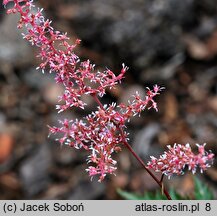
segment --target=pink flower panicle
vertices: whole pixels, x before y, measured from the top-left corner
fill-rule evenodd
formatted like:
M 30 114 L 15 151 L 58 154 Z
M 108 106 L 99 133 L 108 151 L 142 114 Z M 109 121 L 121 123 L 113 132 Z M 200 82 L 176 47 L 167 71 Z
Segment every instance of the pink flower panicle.
M 43 73 L 47 69 L 50 73 L 54 72 L 56 76 L 55 79 L 57 83 L 62 83 L 65 87 L 65 92 L 60 98 L 65 104 L 58 105 L 57 108 L 60 112 L 74 106 L 84 109 L 85 104 L 80 97 L 85 94 L 95 94 L 101 97 L 105 94 L 106 88 L 112 88 L 120 82 L 128 68 L 123 64 L 122 70 L 117 77 L 111 70 L 107 69 L 102 72 L 94 70 L 95 65 L 91 64 L 89 60 L 81 62 L 78 56 L 74 52 L 75 47 L 81 42 L 77 39 L 74 45 L 69 45 L 67 34 L 63 34 L 59 31 L 55 31 L 51 25 L 51 21 L 47 19 L 47 21 L 42 14 L 42 10 L 38 9 L 36 13 L 32 12 L 30 8 L 35 7 L 32 3 L 32 1 L 26 0 L 13 0 L 14 6 L 6 12 L 11 13 L 19 13 L 21 16 L 18 24 L 18 28 L 26 27 L 27 33 L 23 33 L 23 38 L 29 41 L 32 45 L 37 46 L 40 50 L 38 57 L 43 61 L 37 69 L 41 69 Z M 7 4 L 10 0 L 6 0 L 2 3 Z M 93 84 L 91 85 L 86 83 L 89 81 Z
M 85 104 L 82 100 L 82 95 L 86 94 L 96 97 L 102 97 L 105 93 L 107 88 L 112 88 L 121 81 L 128 68 L 123 64 L 120 74 L 116 76 L 111 70 L 107 69 L 102 72 L 95 70 L 95 65 L 91 64 L 89 60 L 81 62 L 79 58 L 74 52 L 75 47 L 81 42 L 77 39 L 74 45 L 69 44 L 67 35 L 53 29 L 50 20 L 44 18 L 42 14 L 42 9 L 37 9 L 37 12 L 32 12 L 31 8 L 35 7 L 31 1 L 27 0 L 4 0 L 5 6 L 9 1 L 14 3 L 12 8 L 8 9 L 8 13 L 19 13 L 21 16 L 18 24 L 18 28 L 25 28 L 27 33 L 23 33 L 23 38 L 39 48 L 39 53 L 38 57 L 43 61 L 37 69 L 41 69 L 44 74 L 45 69 L 52 73 L 56 73 L 55 81 L 64 85 L 65 90 L 59 101 L 65 102 L 56 106 L 59 112 L 63 111 L 71 107 L 79 107 L 84 109 Z M 111 158 L 112 154 L 121 150 L 121 144 L 123 140 L 127 140 L 127 132 L 124 131 L 125 127 L 125 122 L 130 120 L 130 117 L 142 112 L 147 107 L 157 109 L 157 105 L 153 98 L 163 89 L 156 85 L 154 85 L 153 90 L 147 89 L 147 94 L 144 100 L 136 92 L 133 102 L 127 105 L 122 104 L 118 106 L 114 103 L 110 105 L 99 106 L 96 111 L 80 120 L 70 121 L 68 120 L 60 121 L 61 127 L 50 127 L 50 134 L 54 134 L 58 133 L 62 137 L 58 139 L 61 145 L 65 144 L 78 149 L 83 149 L 90 152 L 87 161 L 90 166 L 87 170 L 90 176 L 99 175 L 102 181 L 107 173 L 113 173 L 116 169 L 116 161 Z M 120 128 L 123 129 L 123 133 L 120 133 Z
M 60 103 L 55 107 L 61 112 L 72 107 L 78 107 L 83 109 L 86 105 L 82 99 L 82 95 L 89 95 L 93 97 L 99 105 L 96 111 L 79 120 L 68 120 L 60 121 L 60 127 L 49 127 L 51 134 L 57 134 L 61 137 L 57 139 L 61 145 L 65 144 L 78 149 L 83 149 L 89 152 L 87 160 L 89 166 L 86 170 L 92 178 L 95 175 L 99 176 L 99 181 L 103 180 L 107 174 L 114 174 L 117 162 L 112 157 L 113 153 L 120 151 L 123 143 L 125 144 L 128 136 L 125 124 L 133 116 L 139 114 L 146 109 L 154 109 L 158 112 L 157 105 L 154 99 L 162 90 L 160 86 L 156 85 L 151 89 L 147 88 L 146 95 L 143 100 L 137 92 L 133 97 L 132 101 L 127 104 L 123 104 L 117 105 L 113 103 L 109 105 L 102 105 L 98 98 L 104 96 L 107 88 L 113 88 L 123 79 L 128 68 L 123 64 L 119 75 L 115 75 L 115 73 L 108 69 L 101 72 L 95 69 L 95 65 L 88 60 L 83 61 L 74 53 L 75 47 L 81 43 L 78 38 L 73 45 L 69 45 L 69 39 L 66 34 L 55 30 L 51 25 L 51 21 L 45 18 L 42 13 L 42 9 L 33 10 L 33 0 L 2 0 L 5 7 L 8 3 L 12 3 L 12 7 L 7 10 L 7 14 L 16 13 L 20 14 L 20 19 L 18 23 L 18 29 L 24 28 L 23 38 L 30 42 L 34 46 L 38 47 L 39 51 L 38 57 L 41 59 L 41 63 L 37 69 L 41 69 L 43 73 L 48 70 L 51 73 L 55 73 L 55 80 L 64 86 L 64 93 L 59 98 Z M 190 166 L 191 170 L 195 170 L 195 166 L 198 164 L 203 171 L 207 167 L 206 160 L 213 158 L 212 154 L 206 154 L 200 146 L 201 153 L 196 157 L 187 146 L 183 147 L 178 145 L 178 147 L 170 148 L 170 153 L 166 153 L 158 160 L 152 157 L 152 161 L 147 165 L 151 168 L 169 175 L 175 172 L 179 173 L 187 162 Z M 171 161 L 177 161 L 176 157 L 178 157 L 180 162 L 180 169 L 172 165 Z
M 201 173 L 207 169 L 210 165 L 212 162 L 214 158 L 214 154 L 210 152 L 205 151 L 205 144 L 201 145 L 197 144 L 198 150 L 198 154 L 193 153 L 191 148 L 189 144 L 183 145 L 178 144 L 178 145 L 174 144 L 173 148 L 169 145 L 167 146 L 168 150 L 169 151 L 165 151 L 163 155 L 161 155 L 158 159 L 152 156 L 151 157 L 151 161 L 148 162 L 147 165 L 148 168 L 153 169 L 157 172 L 162 172 L 162 173 L 170 178 L 173 174 L 181 175 L 184 174 L 184 170 L 186 166 L 188 166 L 188 170 L 192 171 L 194 175 L 198 167 L 200 169 Z
M 71 121 L 65 120 L 62 122 L 60 121 L 62 127 L 50 127 L 50 134 L 56 134 L 63 135 L 58 140 L 61 145 L 65 144 L 78 149 L 82 148 L 90 152 L 87 162 L 92 165 L 85 171 L 88 171 L 91 177 L 95 175 L 100 175 L 100 181 L 102 181 L 106 175 L 106 173 L 112 174 L 116 169 L 116 161 L 111 157 L 113 153 L 117 152 L 121 150 L 121 145 L 124 140 L 128 140 L 128 135 L 125 129 L 125 123 L 130 120 L 130 118 L 136 114 L 141 112 L 145 109 L 147 105 L 156 109 L 155 103 L 153 97 L 157 95 L 161 89 L 159 88 L 156 90 L 147 90 L 152 93 L 146 95 L 145 100 L 142 100 L 137 93 L 134 97 L 134 102 L 128 105 L 123 105 L 118 106 L 114 103 L 100 107 L 94 112 L 85 117 L 81 120 Z M 123 131 L 122 135 L 120 132 L 120 127 Z

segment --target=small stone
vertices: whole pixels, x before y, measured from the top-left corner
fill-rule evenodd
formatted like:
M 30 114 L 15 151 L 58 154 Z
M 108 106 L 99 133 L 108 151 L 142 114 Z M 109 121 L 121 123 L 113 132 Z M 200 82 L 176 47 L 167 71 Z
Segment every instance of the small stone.
M 95 180 L 91 181 L 84 181 L 79 183 L 71 193 L 67 199 L 72 200 L 83 200 L 81 199 L 90 200 L 96 199 L 101 196 L 102 196 L 105 190 L 105 186 L 104 182 L 100 183 Z
M 31 155 L 25 160 L 22 163 L 19 170 L 21 178 L 21 182 L 23 185 L 25 196 L 25 197 L 30 198 L 34 197 L 36 195 L 47 187 L 50 181 L 49 177 L 48 168 L 50 167 L 51 163 L 51 158 L 50 153 L 48 147 L 44 144 L 43 144 Z
M 31 46 L 28 45 L 22 38 L 22 37 L 16 27 L 18 16 L 14 15 L 15 16 L 5 16 L 2 23 L 1 22 L 0 35 L 0 48 L 1 46 L 0 53 L 0 61 L 2 61 L 7 62 L 11 64 L 15 64 L 20 63 L 18 64 L 30 62 L 32 58 Z

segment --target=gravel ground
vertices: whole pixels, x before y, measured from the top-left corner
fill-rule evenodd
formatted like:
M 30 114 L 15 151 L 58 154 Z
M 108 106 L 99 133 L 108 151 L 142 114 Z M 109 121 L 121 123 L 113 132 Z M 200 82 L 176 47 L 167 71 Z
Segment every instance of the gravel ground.
M 82 42 L 78 52 L 81 57 L 90 59 L 101 68 L 106 66 L 118 72 L 123 61 L 130 68 L 123 83 L 114 91 L 109 91 L 103 102 L 108 103 L 112 101 L 124 102 L 136 91 L 142 92 L 146 86 L 151 86 L 156 83 L 167 88 L 158 99 L 159 112 L 149 111 L 144 112 L 140 118 L 136 117 L 128 124 L 130 143 L 138 154 L 147 162 L 150 155 L 158 155 L 164 151 L 166 145 L 176 143 L 186 144 L 207 143 L 207 148 L 212 149 L 213 153 L 217 154 L 217 5 L 215 0 L 180 0 L 132 0 L 128 1 L 120 0 L 94 0 L 90 1 L 80 0 L 50 0 L 44 1 L 40 0 L 36 3 L 45 8 L 46 16 L 53 20 L 53 26 L 62 31 L 67 31 L 72 39 L 81 38 Z M 2 5 L 0 12 L 0 192 L 0 199 L 121 199 L 117 193 L 117 188 L 142 193 L 158 189 L 156 185 L 125 149 L 116 156 L 118 163 L 117 175 L 108 177 L 102 184 L 91 180 L 85 171 L 85 153 L 65 147 L 60 148 L 59 144 L 55 142 L 55 137 L 47 138 L 48 132 L 48 125 L 57 125 L 58 119 L 71 118 L 79 118 L 92 110 L 95 106 L 90 98 L 86 99 L 88 103 L 86 113 L 76 109 L 71 110 L 61 114 L 56 113 L 57 96 L 61 94 L 62 87 L 55 84 L 53 77 L 49 74 L 43 75 L 35 70 L 40 61 L 35 57 L 38 51 L 23 41 L 19 31 L 15 27 L 18 16 L 6 16 Z M 166 182 L 182 194 L 192 194 L 193 188 L 193 177 L 189 173 L 181 177 L 175 177 Z M 198 177 L 208 184 L 217 197 L 217 168 L 215 160 L 214 165 L 203 175 L 198 174 Z

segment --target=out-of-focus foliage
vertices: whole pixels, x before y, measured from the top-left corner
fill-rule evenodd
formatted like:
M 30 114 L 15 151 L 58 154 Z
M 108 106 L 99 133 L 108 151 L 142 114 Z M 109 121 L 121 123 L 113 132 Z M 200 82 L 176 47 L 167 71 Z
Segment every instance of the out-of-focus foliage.
M 169 191 L 170 195 L 173 200 L 184 200 L 188 199 L 203 200 L 210 200 L 214 199 L 214 195 L 208 186 L 202 182 L 199 178 L 195 177 L 194 178 L 194 193 L 192 198 L 188 196 L 183 196 L 178 193 L 175 189 L 171 188 Z M 150 192 L 146 192 L 142 195 L 138 195 L 138 194 L 132 192 L 128 192 L 120 189 L 117 189 L 118 194 L 123 198 L 129 200 L 166 200 L 166 199 L 165 195 L 160 192 L 162 191 Z

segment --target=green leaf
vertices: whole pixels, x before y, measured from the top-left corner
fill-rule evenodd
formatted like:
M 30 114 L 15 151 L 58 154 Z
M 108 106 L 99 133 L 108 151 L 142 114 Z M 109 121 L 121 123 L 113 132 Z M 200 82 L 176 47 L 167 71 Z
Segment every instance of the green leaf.
M 145 194 L 144 192 L 143 199 L 144 200 L 152 200 L 153 198 L 153 194 L 150 192 L 146 192 Z
M 145 200 L 162 200 L 167 198 L 163 195 L 162 195 L 160 191 L 155 191 L 157 192 L 145 192 L 143 198 Z
M 124 191 L 120 189 L 117 189 L 117 193 L 122 197 L 127 200 L 142 200 L 143 198 L 141 196 L 134 193 Z
M 160 192 L 162 191 L 158 190 L 155 192 L 145 192 L 143 196 L 137 194 L 132 192 L 127 192 L 120 189 L 117 189 L 118 194 L 125 199 L 130 200 L 165 200 L 167 199 L 165 195 Z M 194 186 L 195 184 L 194 191 L 194 199 L 199 200 L 210 200 L 214 199 L 214 195 L 213 194 L 206 184 L 203 183 L 199 178 L 195 177 L 194 178 Z M 172 188 L 170 188 L 169 193 L 172 199 L 175 200 L 183 200 L 190 199 L 188 196 L 184 197 L 182 196 L 178 193 Z
M 172 200 L 182 200 L 186 199 L 186 198 L 177 193 L 172 187 L 169 191 L 170 197 L 171 195 Z
M 155 192 L 145 192 L 143 196 L 130 192 L 127 192 L 120 189 L 117 189 L 117 193 L 122 197 L 125 199 L 130 200 L 166 200 L 167 198 L 162 194 L 159 190 Z
M 213 194 L 206 184 L 205 184 L 200 180 L 198 179 L 200 178 L 194 177 L 194 198 L 197 200 L 210 200 L 214 199 L 214 195 Z

